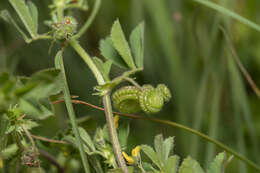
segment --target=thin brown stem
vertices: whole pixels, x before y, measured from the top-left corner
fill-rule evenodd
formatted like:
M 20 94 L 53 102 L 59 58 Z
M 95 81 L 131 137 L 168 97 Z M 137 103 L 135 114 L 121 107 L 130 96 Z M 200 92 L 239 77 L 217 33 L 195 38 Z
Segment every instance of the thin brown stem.
M 37 149 L 34 141 L 29 131 L 22 125 L 21 126 L 26 135 L 29 139 L 32 145 L 33 149 L 35 155 L 37 155 Z
M 66 144 L 70 144 L 68 142 L 60 140 L 56 140 L 50 139 L 40 136 L 32 135 L 31 133 L 31 136 L 35 139 L 47 142 L 51 143 Z
M 244 76 L 248 82 L 250 86 L 258 97 L 260 98 L 260 91 L 259 89 L 250 75 L 247 71 L 246 69 L 241 62 L 238 56 L 232 43 L 231 42 L 231 41 L 227 33 L 223 27 L 220 27 L 220 28 L 224 34 L 225 37 L 228 44 L 230 48 L 231 55 L 232 55 L 239 68 Z

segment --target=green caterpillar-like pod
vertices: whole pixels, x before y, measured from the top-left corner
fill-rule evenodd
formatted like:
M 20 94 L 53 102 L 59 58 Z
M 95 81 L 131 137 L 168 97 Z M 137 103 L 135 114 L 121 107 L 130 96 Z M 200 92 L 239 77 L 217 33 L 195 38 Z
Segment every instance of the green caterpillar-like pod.
M 156 89 L 150 85 L 145 85 L 142 87 L 142 91 L 139 96 L 139 102 L 142 109 L 145 113 L 150 114 L 159 112 L 162 108 L 164 104 L 164 99 L 163 95 L 160 90 Z
M 125 86 L 116 91 L 112 96 L 113 103 L 115 108 L 121 112 L 128 113 L 136 113 L 141 111 L 141 108 L 139 103 L 139 99 L 140 91 L 137 87 L 133 86 Z
M 118 90 L 112 95 L 112 99 L 114 104 L 114 107 L 121 112 L 130 113 L 136 113 L 141 111 L 141 110 L 148 114 L 156 113 L 160 111 L 162 108 L 165 102 L 170 100 L 171 96 L 170 90 L 168 89 L 166 85 L 162 84 L 159 84 L 156 89 L 151 85 L 143 85 L 141 90 L 135 86 L 129 86 L 123 87 Z

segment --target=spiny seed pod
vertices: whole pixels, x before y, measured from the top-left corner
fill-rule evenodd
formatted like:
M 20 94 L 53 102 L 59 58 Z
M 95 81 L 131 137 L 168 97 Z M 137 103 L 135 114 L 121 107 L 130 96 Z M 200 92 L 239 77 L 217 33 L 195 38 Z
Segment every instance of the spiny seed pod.
M 125 113 L 133 113 L 140 112 L 141 110 L 141 108 L 139 104 L 139 97 L 140 91 L 137 87 L 133 86 L 125 86 L 116 91 L 112 96 L 113 104 L 114 102 L 114 107 L 118 110 Z
M 67 17 L 64 17 L 63 21 L 59 22 L 54 24 L 54 29 L 56 30 L 54 35 L 56 39 L 60 40 L 64 39 L 68 39 L 66 38 L 70 37 L 76 32 L 77 28 L 77 22 L 75 18 L 70 16 L 65 16 Z
M 122 112 L 129 113 L 135 113 L 141 111 L 141 110 L 148 114 L 156 113 L 160 111 L 162 108 L 165 102 L 169 101 L 171 97 L 171 95 L 170 91 L 167 87 L 167 86 L 163 84 L 159 84 L 156 89 L 151 85 L 144 85 L 143 84 L 142 89 L 140 89 L 134 86 L 129 86 L 123 87 L 118 90 L 112 95 L 112 99 L 114 104 L 114 107 L 118 110 Z

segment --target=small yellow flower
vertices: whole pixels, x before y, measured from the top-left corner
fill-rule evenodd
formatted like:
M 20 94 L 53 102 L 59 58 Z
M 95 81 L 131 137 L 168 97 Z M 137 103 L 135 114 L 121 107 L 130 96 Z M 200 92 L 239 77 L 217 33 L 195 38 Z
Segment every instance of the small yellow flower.
M 128 164 L 133 165 L 135 161 L 133 157 L 129 156 L 124 152 L 122 152 L 123 157 L 124 157 Z
M 133 152 L 131 152 L 133 157 L 139 157 L 141 147 L 140 149 L 140 146 L 136 146 L 132 151 Z
M 114 123 L 116 128 L 118 128 L 119 115 L 115 115 L 114 118 Z
M 0 169 L 3 168 L 3 161 L 0 155 Z

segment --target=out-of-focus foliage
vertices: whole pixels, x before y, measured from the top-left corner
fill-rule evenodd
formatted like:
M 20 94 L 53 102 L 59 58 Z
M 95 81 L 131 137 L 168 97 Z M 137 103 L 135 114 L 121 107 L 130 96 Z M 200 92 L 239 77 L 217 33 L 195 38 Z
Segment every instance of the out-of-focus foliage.
M 137 49 L 131 45 L 131 38 L 137 36 L 131 35 L 131 31 L 139 22 L 144 21 L 145 35 L 144 72 L 137 75 L 137 81 L 142 84 L 149 83 L 166 83 L 169 87 L 173 94 L 173 98 L 163 111 L 153 116 L 178 122 L 194 128 L 207 134 L 214 138 L 219 140 L 259 163 L 260 113 L 260 101 L 247 83 L 230 53 L 229 46 L 220 27 L 225 29 L 230 37 L 240 59 L 258 86 L 260 86 L 259 70 L 260 64 L 260 33 L 241 23 L 215 11 L 192 1 L 174 0 L 175 1 L 159 0 L 103 0 L 101 8 L 95 21 L 87 33 L 81 39 L 86 49 L 94 56 L 100 56 L 99 45 L 99 39 L 104 39 L 100 44 L 103 56 L 108 59 L 113 52 L 105 50 L 113 40 L 106 38 L 115 19 L 119 18 L 126 39 L 130 37 L 130 45 L 118 45 L 120 49 Z M 23 38 L 29 41 L 28 34 L 33 38 L 37 32 L 42 33 L 48 31 L 48 26 L 41 23 L 37 26 L 31 23 L 36 21 L 29 10 L 22 16 L 32 22 L 25 26 L 18 20 L 17 26 L 22 29 L 22 38 L 12 26 L 0 19 L 0 72 L 7 72 L 11 75 L 28 76 L 37 71 L 54 66 L 53 61 L 58 46 L 56 44 L 49 55 L 48 51 L 51 43 L 47 41 L 33 42 L 29 45 L 24 43 Z M 146 143 L 151 144 L 156 133 L 162 133 L 166 136 L 175 136 L 176 142 L 175 153 L 185 157 L 189 154 L 203 165 L 208 165 L 219 150 L 213 146 L 183 131 L 141 121 L 132 121 L 130 125 L 131 131 L 129 138 L 129 148 L 134 148 L 135 143 Z M 92 95 L 96 81 L 82 60 L 72 51 L 68 49 L 65 55 L 65 63 L 72 95 L 78 95 L 81 99 L 97 105 L 101 104 L 100 98 Z M 260 1 L 233 0 L 225 1 L 218 0 L 217 3 L 259 24 L 260 20 Z M 34 134 L 43 134 L 50 138 L 59 133 L 58 127 L 63 128 L 67 127 L 67 121 L 63 107 L 59 105 L 54 107 L 60 116 L 45 119 L 43 127 L 35 127 Z M 99 126 L 105 122 L 104 114 L 88 107 L 76 106 L 76 114 L 80 117 L 90 117 L 81 124 L 93 134 L 95 127 Z M 73 155 L 75 149 L 65 146 L 53 144 L 65 153 L 57 153 L 53 151 L 49 151 L 56 155 L 58 161 L 72 169 L 67 171 L 75 172 L 79 170 L 79 163 L 74 157 L 66 164 L 68 155 Z M 39 21 L 50 19 L 48 6 L 50 1 L 34 1 L 39 11 Z M 255 172 L 241 162 L 234 159 L 225 172 Z M 18 18 L 8 1 L 0 1 L 0 10 L 8 9 L 14 20 Z M 79 11 L 76 17 L 80 27 L 91 12 L 89 11 Z M 110 76 L 116 76 L 122 71 L 112 65 Z M 142 50 L 135 50 L 132 56 L 142 57 Z M 0 95 L 0 105 L 9 105 L 4 98 Z M 133 67 L 133 63 L 117 62 L 121 67 L 127 65 Z M 52 144 L 39 142 L 39 145 L 50 147 Z M 194 161 L 188 157 L 184 162 L 190 164 Z M 142 63 L 136 59 L 136 66 L 142 67 Z M 29 28 L 30 33 L 24 33 L 24 27 Z M 94 4 L 93 0 L 89 0 L 89 8 Z M 45 92 L 39 89 L 39 97 Z M 7 152 L 15 150 L 11 145 Z M 1 117 L 1 128 L 5 124 Z M 130 55 L 122 55 L 127 59 Z M 87 9 L 87 5 L 83 4 L 84 9 Z M 143 32 L 137 28 L 136 32 Z M 8 17 L 7 13 L 3 14 Z

